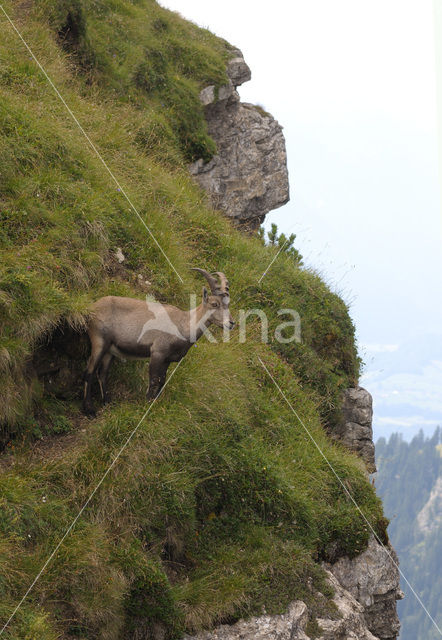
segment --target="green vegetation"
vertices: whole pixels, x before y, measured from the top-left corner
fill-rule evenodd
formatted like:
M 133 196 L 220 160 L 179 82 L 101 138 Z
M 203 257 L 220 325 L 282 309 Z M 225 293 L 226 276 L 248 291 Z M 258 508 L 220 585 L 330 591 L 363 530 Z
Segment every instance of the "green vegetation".
M 151 282 L 149 294 L 186 308 L 189 294 L 203 285 L 188 269 L 193 265 L 227 272 L 231 286 L 233 315 L 241 308 L 262 308 L 270 318 L 271 334 L 281 321 L 278 308 L 295 308 L 302 317 L 302 343 L 260 345 L 260 325 L 251 323 L 246 344 L 201 342 L 188 355 L 15 616 L 3 637 L 46 640 L 62 637 L 111 639 L 164 630 L 167 638 L 260 611 L 281 612 L 296 597 L 310 603 L 313 629 L 318 590 L 330 597 L 317 561 L 360 552 L 368 542 L 367 527 L 256 359 L 261 356 L 379 534 L 385 535 L 381 506 L 363 472 L 361 462 L 327 437 L 338 417 L 340 391 L 357 380 L 359 363 L 354 344 L 354 329 L 345 304 L 312 272 L 301 268 L 283 251 L 259 285 L 259 279 L 278 249 L 238 233 L 209 203 L 187 174 L 187 161 L 214 152 L 196 96 L 203 85 L 222 84 L 229 45 L 148 0 L 76 2 L 37 0 L 32 6 L 5 4 L 45 69 L 111 168 L 182 278 L 180 282 L 11 28 L 2 23 L 0 50 L 0 222 L 0 335 L 1 441 L 6 450 L 0 461 L 0 620 L 5 622 L 143 414 L 147 372 L 144 363 L 116 364 L 109 381 L 115 401 L 90 422 L 80 415 L 81 374 L 89 350 L 83 330 L 90 302 L 104 294 L 145 296 L 137 275 Z M 126 260 L 120 265 L 114 255 L 119 246 Z
M 271 225 L 271 230 L 267 232 L 267 238 L 269 246 L 277 246 L 279 251 L 284 252 L 292 257 L 294 261 L 298 266 L 302 266 L 302 256 L 294 246 L 294 243 L 297 235 L 292 233 L 287 239 L 284 233 L 278 234 L 277 224 L 273 223 Z M 259 227 L 258 235 L 265 243 L 265 232 L 264 227 Z
M 185 160 L 203 158 L 208 161 L 217 149 L 208 135 L 198 94 L 203 84 L 214 84 L 218 87 L 227 82 L 225 67 L 231 48 L 227 43 L 177 16 L 160 8 L 153 0 L 138 2 L 97 0 L 87 4 L 79 0 L 36 0 L 38 14 L 48 18 L 50 25 L 58 34 L 60 43 L 84 72 L 88 72 L 89 82 L 97 83 L 113 99 L 123 100 L 139 109 L 145 110 L 146 126 L 136 133 L 141 148 L 150 149 L 161 144 L 178 147 Z
M 442 556 L 442 529 L 437 511 L 433 513 L 429 523 L 430 529 L 426 532 L 419 526 L 418 515 L 427 502 L 442 474 L 441 429 L 438 427 L 431 438 L 425 438 L 422 431 L 408 443 L 403 440 L 400 434 L 393 434 L 387 442 L 383 437 L 376 443 L 378 473 L 376 477 L 376 484 L 384 502 L 386 513 L 392 518 L 388 533 L 399 557 L 401 569 L 439 626 L 441 626 L 440 605 L 442 593 L 442 579 L 440 569 L 440 560 Z M 398 611 L 401 623 L 401 640 L 414 640 L 419 637 L 434 640 L 441 636 L 419 603 L 406 582 L 402 578 L 401 587 L 405 594 L 404 600 L 398 603 Z

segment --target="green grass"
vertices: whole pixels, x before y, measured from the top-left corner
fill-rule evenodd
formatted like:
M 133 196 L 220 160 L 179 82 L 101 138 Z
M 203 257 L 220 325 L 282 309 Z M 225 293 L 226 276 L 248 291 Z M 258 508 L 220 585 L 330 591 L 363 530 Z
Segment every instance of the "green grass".
M 212 368 L 213 345 L 203 344 L 189 354 L 161 401 L 153 409 L 53 561 L 33 592 L 28 605 L 42 603 L 55 628 L 60 623 L 68 634 L 84 637 L 117 637 L 126 626 L 163 624 L 174 638 L 185 628 L 190 631 L 262 611 L 281 612 L 294 597 L 315 602 L 314 589 L 324 589 L 322 575 L 314 560 L 333 559 L 342 554 L 354 555 L 364 548 L 368 539 L 367 527 L 288 408 L 281 401 L 256 358 L 255 345 L 217 346 L 217 372 Z M 53 457 L 44 451 L 33 458 L 25 448 L 18 448 L 14 456 L 15 466 L 2 474 L 2 491 L 6 500 L 1 523 L 4 540 L 22 550 L 15 557 L 14 574 L 2 593 L 2 615 L 6 615 L 94 488 L 123 442 L 138 422 L 143 412 L 143 388 L 131 400 L 106 409 L 62 456 Z M 329 441 L 321 427 L 316 408 L 294 380 L 290 367 L 261 349 L 261 354 L 303 417 L 316 440 L 352 492 L 372 524 L 382 528 L 381 507 L 356 460 Z M 5 562 L 10 562 L 10 552 L 5 554 Z M 6 566 L 1 574 L 10 576 Z
M 184 281 L 179 281 L 12 30 L 2 20 L 0 50 L 0 249 L 0 431 L 6 451 L 0 462 L 0 621 L 6 620 L 144 412 L 147 372 L 144 364 L 116 364 L 109 380 L 115 401 L 90 422 L 79 413 L 80 377 L 89 349 L 83 332 L 90 302 L 105 294 L 144 296 L 137 274 L 152 282 L 150 293 L 158 299 L 186 307 L 189 293 L 201 290 L 202 282 L 188 270 L 193 265 L 226 272 L 231 284 L 233 316 L 242 308 L 263 308 L 270 318 L 271 336 L 280 320 L 278 308 L 296 308 L 302 319 L 302 343 L 260 345 L 258 323 L 252 325 L 246 343 L 211 344 L 202 339 L 189 354 L 15 617 L 4 637 L 50 640 L 60 637 L 114 639 L 163 628 L 168 638 L 262 611 L 280 612 L 296 597 L 309 603 L 313 626 L 319 591 L 330 597 L 318 561 L 361 552 L 368 542 L 368 528 L 258 362 L 261 356 L 380 536 L 386 535 L 381 506 L 365 476 L 361 462 L 327 437 L 339 417 L 341 390 L 357 381 L 359 365 L 348 307 L 314 272 L 300 268 L 287 256 L 280 256 L 259 285 L 258 280 L 277 250 L 238 232 L 209 203 L 187 174 L 188 160 L 214 153 L 197 98 L 201 86 L 222 84 L 230 45 L 148 0 L 74 3 L 39 0 L 25 13 L 6 5 L 32 48 L 143 217 Z M 119 246 L 127 259 L 120 266 L 113 255 Z

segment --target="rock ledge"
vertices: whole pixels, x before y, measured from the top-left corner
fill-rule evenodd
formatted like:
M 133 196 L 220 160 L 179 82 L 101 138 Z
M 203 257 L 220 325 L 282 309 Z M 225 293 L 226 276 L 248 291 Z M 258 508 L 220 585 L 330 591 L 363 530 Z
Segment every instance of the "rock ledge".
M 247 620 L 241 620 L 232 625 L 222 625 L 211 631 L 202 632 L 194 636 L 185 636 L 185 640 L 311 640 L 306 632 L 308 619 L 308 612 L 306 604 L 301 601 L 295 601 L 289 607 L 285 614 L 272 616 L 264 615 Z M 333 619 L 328 617 L 320 618 L 317 621 L 322 631 L 320 636 L 315 640 L 378 640 L 368 629 L 364 616 L 364 609 L 351 594 L 342 587 L 331 572 L 327 571 L 328 580 L 335 592 L 333 600 L 337 609 Z
M 201 186 L 210 194 L 214 206 L 220 209 L 239 226 L 247 230 L 255 230 L 261 223 L 268 212 L 285 204 L 289 199 L 289 188 L 285 142 L 281 127 L 272 116 L 259 107 L 241 102 L 236 87 L 251 79 L 251 73 L 240 52 L 235 50 L 235 57 L 228 62 L 227 71 L 229 83 L 216 90 L 216 86 L 208 86 L 201 91 L 200 98 L 205 110 L 209 133 L 217 145 L 217 154 L 207 164 L 201 159 L 190 165 L 190 172 Z

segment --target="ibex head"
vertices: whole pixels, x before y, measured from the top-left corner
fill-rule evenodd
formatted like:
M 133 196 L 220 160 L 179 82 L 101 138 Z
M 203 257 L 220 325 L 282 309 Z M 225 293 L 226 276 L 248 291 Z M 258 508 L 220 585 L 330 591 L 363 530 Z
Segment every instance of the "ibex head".
M 204 286 L 202 302 L 206 310 L 205 315 L 207 321 L 223 328 L 233 329 L 235 323 L 229 311 L 230 296 L 229 295 L 229 284 L 224 273 L 220 272 L 210 273 L 203 269 L 197 268 L 192 269 L 197 271 L 205 277 L 210 287 L 211 295 Z

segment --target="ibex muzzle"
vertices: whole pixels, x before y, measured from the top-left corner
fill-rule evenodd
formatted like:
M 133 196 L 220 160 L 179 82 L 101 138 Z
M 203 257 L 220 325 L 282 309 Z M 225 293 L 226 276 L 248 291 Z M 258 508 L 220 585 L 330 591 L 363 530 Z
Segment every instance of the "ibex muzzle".
M 93 376 L 96 372 L 104 404 L 110 400 L 107 391 L 107 374 L 114 356 L 124 359 L 139 359 L 150 358 L 149 369 L 149 386 L 146 399 L 152 400 L 159 394 L 165 382 L 167 370 L 170 363 L 180 361 L 190 348 L 201 336 L 210 324 L 232 330 L 235 324 L 229 312 L 229 284 L 223 272 L 210 273 L 202 269 L 196 268 L 206 279 L 210 288 L 210 294 L 203 286 L 202 302 L 198 307 L 189 311 L 183 311 L 171 305 L 123 297 L 109 296 L 100 299 L 92 305 L 92 316 L 88 326 L 88 331 L 91 343 L 91 353 L 84 376 L 83 412 L 89 415 L 95 415 L 91 397 L 91 385 Z

